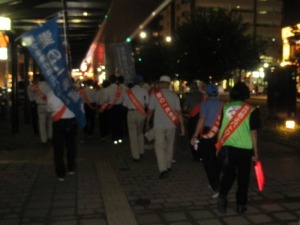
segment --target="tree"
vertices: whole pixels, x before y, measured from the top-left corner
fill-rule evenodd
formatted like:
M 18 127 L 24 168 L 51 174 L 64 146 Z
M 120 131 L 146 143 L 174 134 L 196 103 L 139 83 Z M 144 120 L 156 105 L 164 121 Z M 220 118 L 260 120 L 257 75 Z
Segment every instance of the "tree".
M 192 18 L 186 20 L 188 21 L 177 28 L 175 39 L 179 74 L 190 80 L 199 79 L 205 82 L 212 81 L 219 81 L 231 77 L 233 71 L 252 68 L 259 63 L 259 56 L 264 50 L 265 43 L 257 39 L 255 40 L 247 33 L 249 26 L 243 22 L 241 16 L 233 12 L 228 12 L 221 9 L 212 9 L 205 11 L 198 9 Z
M 146 42 L 140 49 L 140 51 L 135 54 L 135 64 L 136 72 L 144 76 L 145 80 L 149 81 L 153 81 L 158 80 L 160 76 L 164 74 L 169 75 L 173 73 L 174 67 L 173 65 L 174 59 L 172 59 L 173 55 L 171 46 L 166 43 L 151 41 Z

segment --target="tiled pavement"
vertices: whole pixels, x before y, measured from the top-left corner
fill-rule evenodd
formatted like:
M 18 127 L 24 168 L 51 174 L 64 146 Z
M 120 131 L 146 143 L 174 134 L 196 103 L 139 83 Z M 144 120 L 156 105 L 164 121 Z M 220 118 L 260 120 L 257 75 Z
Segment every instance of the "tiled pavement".
M 219 215 L 216 209 L 216 200 L 209 197 L 211 193 L 208 187 L 202 164 L 193 162 L 185 140 L 178 138 L 175 152 L 173 168 L 168 178 L 164 180 L 158 180 L 158 172 L 154 152 L 149 142 L 144 158 L 138 163 L 132 161 L 129 152 L 129 145 L 127 139 L 122 145 L 114 146 L 108 141 L 104 142 L 96 136 L 80 143 L 80 132 L 78 136 L 78 154 L 77 161 L 78 167 L 75 175 L 69 175 L 64 182 L 57 181 L 54 175 L 51 146 L 41 146 L 38 137 L 33 135 L 29 125 L 22 124 L 19 135 L 11 135 L 9 130 L 4 129 L 5 122 L 0 121 L 0 225 L 136 225 L 231 225 L 254 224 L 283 225 L 299 225 L 300 207 L 300 148 L 294 145 L 283 145 L 276 142 L 276 137 L 272 140 L 261 140 L 260 145 L 261 157 L 266 175 L 266 185 L 263 192 L 258 192 L 253 173 L 250 186 L 248 211 L 240 216 L 235 213 L 234 186 L 230 194 L 228 211 L 226 215 Z

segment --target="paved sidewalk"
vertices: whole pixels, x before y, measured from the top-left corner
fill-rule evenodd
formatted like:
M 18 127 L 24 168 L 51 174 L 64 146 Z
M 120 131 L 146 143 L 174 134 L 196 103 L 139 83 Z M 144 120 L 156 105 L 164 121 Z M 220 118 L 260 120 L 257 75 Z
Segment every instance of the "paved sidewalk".
M 12 136 L 9 129 L 0 120 L 0 225 L 136 225 L 209 225 L 276 224 L 299 225 L 300 207 L 300 149 L 264 140 L 260 142 L 261 157 L 266 175 L 266 185 L 263 192 L 258 192 L 253 173 L 250 186 L 248 211 L 240 217 L 235 211 L 234 186 L 229 197 L 228 211 L 226 215 L 219 215 L 216 209 L 216 200 L 212 199 L 202 164 L 193 161 L 185 140 L 181 138 L 177 139 L 173 168 L 168 179 L 158 180 L 158 171 L 154 151 L 149 143 L 143 159 L 137 163 L 132 161 L 130 157 L 128 139 L 121 145 L 113 146 L 109 141 L 103 142 L 96 136 L 80 143 L 80 135 L 78 135 L 78 153 L 76 174 L 67 176 L 64 182 L 58 182 L 54 174 L 51 146 L 42 146 L 39 142 L 39 138 L 33 135 L 29 125 L 21 124 L 20 133 Z

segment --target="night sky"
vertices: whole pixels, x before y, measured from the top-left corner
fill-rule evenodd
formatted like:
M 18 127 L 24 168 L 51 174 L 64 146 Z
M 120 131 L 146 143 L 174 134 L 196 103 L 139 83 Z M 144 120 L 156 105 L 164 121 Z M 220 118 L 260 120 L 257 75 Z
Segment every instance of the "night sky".
M 284 8 L 283 15 L 284 13 L 283 22 L 283 26 L 290 26 L 295 24 L 300 23 L 300 0 L 284 0 Z

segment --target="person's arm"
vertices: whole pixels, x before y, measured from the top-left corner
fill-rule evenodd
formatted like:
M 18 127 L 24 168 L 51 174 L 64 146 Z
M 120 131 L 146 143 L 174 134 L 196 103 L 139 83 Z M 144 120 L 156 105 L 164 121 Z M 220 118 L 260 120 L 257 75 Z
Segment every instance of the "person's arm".
M 180 127 L 180 132 L 181 130 L 180 135 L 180 136 L 184 136 L 185 135 L 185 131 L 184 122 L 181 110 L 176 110 L 177 115 L 178 115 Z
M 146 120 L 145 132 L 148 132 L 146 131 L 150 130 L 151 126 L 150 128 L 150 121 L 153 114 L 153 110 L 149 109 L 148 109 L 147 113 Z
M 257 135 L 257 130 L 251 130 L 251 137 L 253 144 L 253 148 L 254 154 L 252 158 L 253 161 L 258 161 L 259 157 L 258 152 Z
M 191 145 L 195 145 L 195 143 L 200 134 L 201 131 L 204 123 L 205 117 L 206 116 L 200 116 L 200 118 L 198 120 L 196 128 L 192 137 L 190 141 Z
M 260 112 L 258 108 L 257 108 L 251 113 L 250 118 L 250 132 L 253 145 L 253 148 L 254 154 L 252 158 L 253 161 L 257 161 L 259 159 L 258 150 L 258 130 L 261 126 Z

